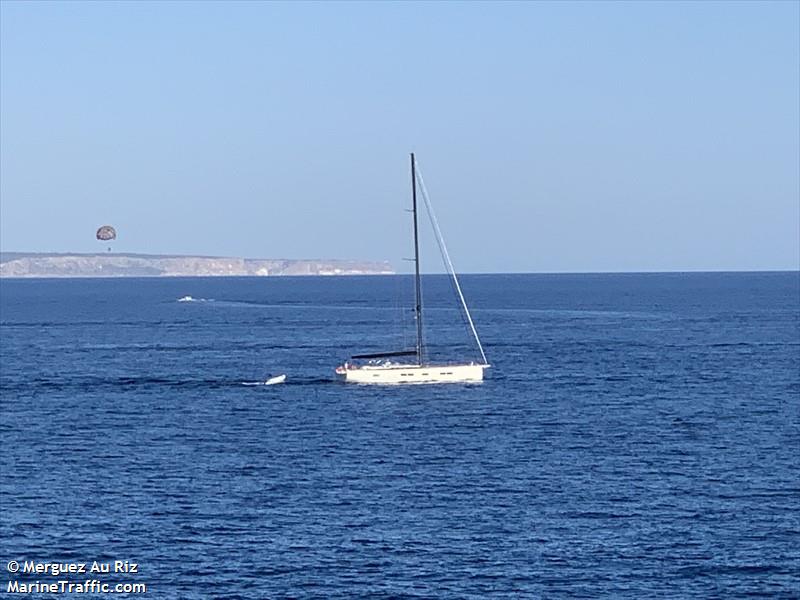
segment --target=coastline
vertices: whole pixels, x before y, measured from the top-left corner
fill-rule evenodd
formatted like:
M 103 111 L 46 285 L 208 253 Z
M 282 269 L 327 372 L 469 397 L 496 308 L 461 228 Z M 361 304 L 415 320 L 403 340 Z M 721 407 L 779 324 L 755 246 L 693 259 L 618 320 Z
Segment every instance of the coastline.
M 255 277 L 311 275 L 326 276 L 363 275 L 387 275 L 396 273 L 387 261 L 378 261 L 335 259 L 272 259 L 229 257 L 101 253 L 90 254 L 70 253 L 39 253 L 5 252 L 0 254 L 0 278 L 110 278 L 133 277 Z

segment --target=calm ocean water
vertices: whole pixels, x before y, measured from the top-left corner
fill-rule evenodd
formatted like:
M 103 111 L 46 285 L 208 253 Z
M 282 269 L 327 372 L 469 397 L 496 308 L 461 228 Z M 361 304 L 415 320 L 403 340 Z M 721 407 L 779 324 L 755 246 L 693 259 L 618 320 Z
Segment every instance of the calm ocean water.
M 139 564 L 138 573 L 97 576 L 102 581 L 144 582 L 150 598 L 629 598 L 798 598 L 800 592 L 800 278 L 797 273 L 739 274 L 519 275 L 466 276 L 462 283 L 493 367 L 486 383 L 469 386 L 358 387 L 334 382 L 333 368 L 352 352 L 396 349 L 408 341 L 410 313 L 397 308 L 411 291 L 408 277 L 229 279 L 6 280 L 0 281 L 0 531 L 1 592 L 10 580 L 52 582 L 61 578 L 6 573 L 7 560 L 78 562 L 125 560 Z M 432 355 L 471 354 L 445 278 L 424 278 Z M 283 386 L 255 385 L 280 372 L 289 377 Z

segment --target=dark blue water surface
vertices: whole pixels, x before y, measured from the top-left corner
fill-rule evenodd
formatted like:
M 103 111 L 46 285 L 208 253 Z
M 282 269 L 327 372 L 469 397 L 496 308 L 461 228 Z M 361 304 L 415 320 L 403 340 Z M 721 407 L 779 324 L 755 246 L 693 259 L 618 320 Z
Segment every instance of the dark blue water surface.
M 480 385 L 361 387 L 334 382 L 333 368 L 352 352 L 399 348 L 410 313 L 394 308 L 410 289 L 407 277 L 206 279 L 4 280 L 0 284 L 2 411 L 0 569 L 8 580 L 52 582 L 58 577 L 7 574 L 7 560 L 80 562 L 126 560 L 140 564 L 137 575 L 101 575 L 101 581 L 145 582 L 150 598 L 598 598 L 691 598 L 798 597 L 800 584 L 800 281 L 797 273 L 466 276 L 462 283 L 494 369 Z M 445 277 L 424 280 L 431 356 L 471 352 Z M 281 372 L 289 376 L 283 386 L 252 385 Z

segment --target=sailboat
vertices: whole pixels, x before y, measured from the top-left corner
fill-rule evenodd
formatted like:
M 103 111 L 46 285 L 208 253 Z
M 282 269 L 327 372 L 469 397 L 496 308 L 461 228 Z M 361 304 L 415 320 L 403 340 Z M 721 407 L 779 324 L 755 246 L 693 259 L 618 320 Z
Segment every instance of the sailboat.
M 455 289 L 481 357 L 481 362 L 431 363 L 426 361 L 423 339 L 423 314 L 421 290 L 417 200 L 418 181 L 415 157 L 411 152 L 411 173 L 415 276 L 415 299 L 414 312 L 416 324 L 416 345 L 414 349 L 354 355 L 334 371 L 346 382 L 365 384 L 422 384 L 479 382 L 483 380 L 485 370 L 490 367 L 465 300 L 426 191 L 420 177 L 422 196 L 434 229 L 445 264 L 453 280 Z

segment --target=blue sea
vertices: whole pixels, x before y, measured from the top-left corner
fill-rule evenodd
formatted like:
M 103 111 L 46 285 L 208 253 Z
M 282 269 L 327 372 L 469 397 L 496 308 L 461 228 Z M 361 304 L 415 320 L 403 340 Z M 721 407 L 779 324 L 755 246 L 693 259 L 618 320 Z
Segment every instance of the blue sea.
M 6 280 L 0 281 L 0 596 L 10 581 L 51 583 L 60 580 L 146 583 L 146 597 L 162 599 L 245 598 L 799 598 L 800 582 L 800 275 L 787 272 L 558 275 L 466 275 L 461 282 L 492 368 L 482 384 L 378 387 L 337 383 L 333 369 L 351 354 L 414 346 L 409 277 Z M 475 357 L 445 276 L 425 276 L 426 344 L 431 357 Z M 112 563 L 117 560 L 137 565 L 136 572 L 67 576 L 9 573 L 7 562 Z M 268 377 L 286 373 L 284 385 L 262 385 Z

